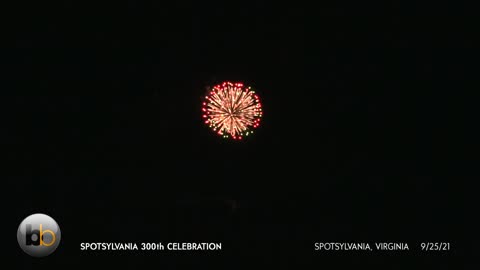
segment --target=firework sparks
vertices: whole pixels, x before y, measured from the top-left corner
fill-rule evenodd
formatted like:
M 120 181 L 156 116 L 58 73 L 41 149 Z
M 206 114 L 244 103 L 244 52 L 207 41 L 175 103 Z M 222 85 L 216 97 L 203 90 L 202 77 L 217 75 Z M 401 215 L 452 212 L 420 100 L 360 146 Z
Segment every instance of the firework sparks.
M 214 86 L 206 97 L 202 107 L 203 115 L 206 124 L 210 126 L 216 133 L 225 138 L 241 139 L 245 136 L 252 134 L 254 129 L 258 127 L 262 116 L 262 107 L 258 95 L 250 87 L 246 87 L 241 83 L 224 82 L 224 83 Z

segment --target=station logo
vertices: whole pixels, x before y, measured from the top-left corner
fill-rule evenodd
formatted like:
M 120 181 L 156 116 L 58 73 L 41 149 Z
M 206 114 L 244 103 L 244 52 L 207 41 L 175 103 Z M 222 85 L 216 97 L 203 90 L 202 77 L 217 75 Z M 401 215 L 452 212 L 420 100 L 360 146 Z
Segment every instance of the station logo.
M 44 257 L 54 252 L 60 243 L 61 237 L 61 232 L 58 225 L 54 219 L 44 214 L 33 214 L 24 219 L 19 226 L 17 232 L 17 239 L 20 246 L 24 252 L 34 257 Z

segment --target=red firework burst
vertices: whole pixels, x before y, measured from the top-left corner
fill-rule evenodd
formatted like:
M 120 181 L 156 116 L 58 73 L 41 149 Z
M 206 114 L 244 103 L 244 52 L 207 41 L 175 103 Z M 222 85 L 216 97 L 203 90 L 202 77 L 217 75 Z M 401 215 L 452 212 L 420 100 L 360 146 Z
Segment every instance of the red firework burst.
M 222 82 L 224 83 L 217 85 L 212 88 L 206 97 L 202 107 L 203 115 L 206 124 L 210 126 L 217 134 L 226 138 L 240 139 L 253 133 L 253 129 L 258 128 L 262 114 L 262 107 L 258 95 L 250 87 L 246 87 L 241 83 Z

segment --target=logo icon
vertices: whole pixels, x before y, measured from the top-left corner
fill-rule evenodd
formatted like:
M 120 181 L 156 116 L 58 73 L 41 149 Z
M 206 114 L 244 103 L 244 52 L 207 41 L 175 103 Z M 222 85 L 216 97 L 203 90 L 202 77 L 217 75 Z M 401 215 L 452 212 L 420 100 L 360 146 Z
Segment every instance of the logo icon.
M 44 257 L 55 251 L 60 242 L 61 236 L 61 232 L 59 227 L 55 220 L 47 215 L 43 214 L 33 214 L 24 219 L 19 226 L 17 232 L 17 239 L 20 246 L 24 252 L 34 257 Z

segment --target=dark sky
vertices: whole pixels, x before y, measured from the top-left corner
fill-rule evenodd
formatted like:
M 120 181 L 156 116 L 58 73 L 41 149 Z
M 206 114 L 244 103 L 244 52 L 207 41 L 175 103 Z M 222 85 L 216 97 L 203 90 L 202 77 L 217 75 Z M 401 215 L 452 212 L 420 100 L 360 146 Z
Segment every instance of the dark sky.
M 451 160 L 451 151 L 461 151 L 445 142 L 450 129 L 444 123 L 450 121 L 443 102 L 449 89 L 462 87 L 469 70 L 461 64 L 472 45 L 464 42 L 469 30 L 462 27 L 471 20 L 465 8 L 440 6 L 426 14 L 427 6 L 406 7 L 393 3 L 380 7 L 327 3 L 317 7 L 264 2 L 227 4 L 181 3 L 169 7 L 162 2 L 121 1 L 111 4 L 66 1 L 61 5 L 41 2 L 32 6 L 11 8 L 17 19 L 10 21 L 14 44 L 5 55 L 7 69 L 4 75 L 2 134 L 7 161 L 4 180 L 11 187 L 3 194 L 18 198 L 8 212 L 13 233 L 24 217 L 36 212 L 50 214 L 62 228 L 62 244 L 53 255 L 40 261 L 27 257 L 17 246 L 15 237 L 6 237 L 20 268 L 64 266 L 72 263 L 123 266 L 155 265 L 162 269 L 204 263 L 228 269 L 248 265 L 300 267 L 307 264 L 330 268 L 337 263 L 403 269 L 409 265 L 457 268 L 467 253 L 463 240 L 463 199 Z M 242 142 L 225 140 L 217 136 L 202 123 L 200 109 L 206 87 L 226 80 L 244 82 L 257 90 L 264 107 L 264 119 L 257 133 Z M 156 256 L 145 254 L 88 254 L 79 252 L 79 242 L 223 241 L 225 251 L 218 255 L 185 253 Z M 313 252 L 313 243 L 324 241 L 389 241 L 408 242 L 414 250 L 422 240 L 453 242 L 456 249 L 440 256 L 418 252 L 369 255 Z

